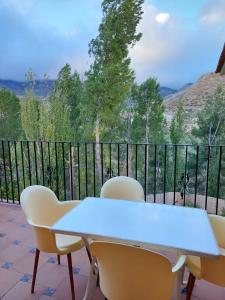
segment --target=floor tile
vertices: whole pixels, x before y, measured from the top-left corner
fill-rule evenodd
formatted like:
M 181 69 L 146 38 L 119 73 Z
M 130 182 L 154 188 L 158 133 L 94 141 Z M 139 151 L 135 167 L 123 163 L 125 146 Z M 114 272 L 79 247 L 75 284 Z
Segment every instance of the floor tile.
M 68 272 L 67 268 L 61 265 L 55 264 L 51 264 L 47 263 L 41 267 L 37 274 L 37 278 L 36 279 L 40 285 L 44 285 L 48 287 L 55 288 L 62 282 L 62 280 L 68 277 Z
M 47 287 L 44 291 L 43 295 L 45 296 L 52 297 L 54 294 L 56 290 L 56 289 L 49 287 Z
M 21 274 L 18 273 L 11 270 L 7 270 L 7 269 L 0 268 L 0 299 L 11 289 L 15 286 L 18 281 L 19 283 L 20 277 L 21 279 Z
M 26 249 L 21 246 L 23 245 L 20 245 L 20 246 L 13 243 L 11 243 L 4 249 L 5 250 L 0 252 L 0 259 L 4 261 L 9 261 L 14 263 L 15 262 L 21 259 L 25 256 L 25 253 Z
M 71 292 L 68 272 L 67 259 L 66 255 L 61 256 L 61 264 L 57 265 L 57 256 L 53 254 L 40 253 L 38 269 L 35 288 L 35 293 L 31 295 L 31 284 L 35 254 L 35 244 L 32 226 L 28 225 L 22 212 L 20 207 L 15 205 L 0 204 L 0 300 L 64 300 L 71 299 Z M 77 251 L 72 254 L 73 270 L 74 283 L 76 296 L 76 300 L 82 300 L 85 293 L 86 286 L 90 269 L 90 265 L 85 248 Z M 196 282 L 191 300 L 225 300 L 225 289 L 219 287 L 202 280 Z M 104 300 L 104 297 L 98 287 L 93 294 L 93 300 Z M 163 252 L 170 260 L 173 265 L 176 261 L 176 256 L 167 252 Z M 181 294 L 181 300 L 185 300 L 186 294 Z M 188 273 L 186 270 L 185 275 L 185 279 L 187 279 Z
M 35 289 L 35 293 L 33 294 L 31 294 L 31 290 L 30 284 L 19 281 L 1 300 L 21 300 L 32 299 L 36 300 L 40 299 L 41 296 L 44 290 L 44 287 L 40 287 L 37 285 Z
M 15 271 L 20 272 L 24 274 L 32 274 L 33 272 L 33 268 L 35 256 L 34 253 L 29 253 L 29 249 L 26 249 L 26 252 L 24 252 L 24 256 L 19 260 L 18 260 L 14 263 L 13 268 Z M 47 256 L 42 253 L 40 253 L 38 266 L 38 270 L 47 262 L 48 258 L 48 256 Z
M 32 279 L 32 275 L 28 274 L 24 274 L 20 279 L 20 281 L 25 282 L 30 282 Z
M 54 295 L 57 298 L 61 300 L 67 299 L 71 299 L 71 289 L 69 279 L 69 277 L 67 277 L 59 284 Z M 84 296 L 86 288 L 87 280 L 88 279 L 86 276 L 78 275 L 74 275 L 74 283 L 76 299 L 78 299 L 82 300 Z
M 193 295 L 200 298 L 200 297 L 204 299 L 205 300 L 224 300 L 225 298 L 225 289 L 223 288 L 203 280 L 197 280 L 193 291 Z

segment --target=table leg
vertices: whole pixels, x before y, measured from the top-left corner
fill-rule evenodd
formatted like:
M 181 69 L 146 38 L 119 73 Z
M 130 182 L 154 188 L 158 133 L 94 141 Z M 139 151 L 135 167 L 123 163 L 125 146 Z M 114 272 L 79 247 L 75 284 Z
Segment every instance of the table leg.
M 181 296 L 181 288 L 183 281 L 183 279 L 185 267 L 184 265 L 177 273 L 176 282 L 176 300 L 180 300 Z
M 88 239 L 87 239 L 83 237 L 82 239 L 83 239 L 87 253 L 90 263 L 91 263 L 92 259 L 91 255 L 89 242 Z

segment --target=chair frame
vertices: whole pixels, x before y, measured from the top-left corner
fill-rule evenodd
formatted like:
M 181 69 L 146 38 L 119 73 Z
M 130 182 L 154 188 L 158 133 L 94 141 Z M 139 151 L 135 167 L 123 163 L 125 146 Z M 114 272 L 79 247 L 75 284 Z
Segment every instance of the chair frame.
M 225 218 L 221 216 L 215 215 L 209 215 L 209 219 L 211 223 L 214 233 L 220 248 L 220 258 L 224 259 L 225 255 L 225 243 L 224 234 Z M 187 293 L 186 300 L 190 300 L 191 298 L 195 283 L 196 279 L 196 277 L 190 272 L 187 284 Z M 204 264 L 207 263 L 208 258 L 200 257 L 200 263 L 201 273 L 199 277 L 197 275 L 197 279 L 201 279 L 201 278 L 206 280 L 208 279 L 203 277 L 205 276 L 202 276 L 202 270 L 204 273 Z M 212 283 L 217 284 L 217 283 L 212 281 Z
M 85 293 L 83 300 L 91 300 L 93 295 L 93 290 L 94 290 L 96 286 L 96 282 L 98 282 L 99 278 L 99 272 L 97 262 L 97 258 L 94 256 L 92 256 L 91 268 L 90 270 L 89 277 Z M 176 263 L 172 268 L 171 271 L 172 273 L 176 273 L 176 278 L 175 282 L 176 286 L 176 299 L 180 299 L 180 287 L 182 283 L 183 275 L 184 270 L 186 261 L 186 255 L 180 255 Z M 152 252 L 146 249 L 142 249 L 147 251 Z M 104 298 L 105 300 L 109 300 L 105 297 Z M 95 243 L 99 243 L 97 242 L 92 242 Z M 109 242 L 107 243 L 112 243 L 110 242 Z M 131 246 L 129 247 L 134 247 L 132 246 Z
M 69 274 L 71 290 L 72 300 L 75 300 L 75 294 L 73 277 L 72 256 L 68 249 L 63 249 L 58 248 L 56 241 L 56 235 L 50 229 L 50 225 L 43 225 L 35 224 L 30 218 L 29 214 L 26 210 L 25 201 L 23 204 L 23 198 L 21 201 L 21 205 L 27 218 L 28 223 L 33 227 L 35 233 L 36 241 L 35 259 L 34 260 L 33 272 L 31 288 L 31 293 L 34 294 L 35 285 L 37 274 L 38 265 L 40 254 L 40 252 L 53 253 L 57 253 L 57 261 L 60 265 L 60 255 L 67 255 L 68 270 Z M 58 206 L 60 204 L 60 215 L 57 211 L 57 217 L 63 216 L 67 212 L 71 209 L 78 205 L 80 201 L 75 200 L 63 202 L 61 203 L 55 195 L 55 200 Z M 87 241 L 83 239 L 84 245 L 86 249 L 89 260 L 91 264 L 92 259 Z M 50 191 L 54 194 L 52 191 L 45 187 L 41 186 L 33 186 L 35 187 L 39 187 Z M 27 188 L 33 188 L 32 187 Z

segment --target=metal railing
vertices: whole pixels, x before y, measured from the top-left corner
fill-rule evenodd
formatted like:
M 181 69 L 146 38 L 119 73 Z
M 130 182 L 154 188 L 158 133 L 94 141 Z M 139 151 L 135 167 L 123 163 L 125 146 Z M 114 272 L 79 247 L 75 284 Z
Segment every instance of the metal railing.
M 101 187 L 107 179 L 113 176 L 122 175 L 133 177 L 141 183 L 145 192 L 145 200 L 149 202 L 198 207 L 204 208 L 211 213 L 224 214 L 225 208 L 225 157 L 224 146 L 192 145 L 164 145 L 142 144 L 110 143 L 83 143 L 36 141 L 8 141 L 2 140 L 0 147 L 0 202 L 19 203 L 20 192 L 27 186 L 34 184 L 41 184 L 51 188 L 60 200 L 75 199 L 82 199 L 88 196 L 99 196 Z

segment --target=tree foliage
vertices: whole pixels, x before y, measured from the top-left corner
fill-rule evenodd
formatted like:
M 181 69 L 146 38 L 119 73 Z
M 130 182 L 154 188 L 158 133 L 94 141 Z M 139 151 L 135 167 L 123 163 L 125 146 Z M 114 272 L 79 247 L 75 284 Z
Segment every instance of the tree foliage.
M 224 143 L 225 123 L 225 91 L 223 87 L 219 87 L 214 95 L 209 98 L 208 99 L 203 109 L 199 113 L 197 117 L 197 125 L 192 131 L 193 136 L 199 139 L 201 142 L 209 145 L 221 143 Z
M 21 101 L 21 114 L 22 126 L 25 138 L 25 139 L 30 140 L 39 140 L 40 136 L 40 121 L 40 101 L 34 94 L 33 90 L 32 89 L 28 91 L 27 92 L 25 97 L 26 98 Z
M 159 85 L 157 81 L 153 78 L 149 78 L 139 86 L 135 85 L 133 88 L 132 95 L 134 103 L 133 108 L 133 113 L 132 134 L 134 142 L 157 143 L 163 143 L 165 140 L 165 135 L 166 123 L 164 113 L 164 108 L 163 99 L 159 93 Z
M 99 28 L 99 35 L 89 43 L 89 54 L 95 59 L 86 75 L 87 79 L 85 83 L 86 90 L 85 105 L 83 106 L 84 112 L 93 123 L 95 130 L 94 134 L 103 137 L 107 131 L 109 140 L 113 135 L 115 139 L 115 132 L 118 127 L 119 116 L 121 105 L 125 98 L 128 92 L 135 74 L 130 68 L 129 47 L 132 47 L 140 39 L 141 34 L 136 32 L 136 28 L 141 18 L 142 12 L 142 6 L 143 0 L 104 0 L 102 4 L 103 18 Z
M 62 126 L 67 128 L 69 125 L 71 129 L 69 138 L 73 140 L 79 141 L 80 137 L 80 111 L 83 92 L 83 84 L 77 71 L 72 74 L 70 65 L 66 64 L 60 71 L 58 75 L 54 90 L 51 96 L 51 109 L 55 105 L 57 106 L 56 110 L 57 112 L 61 101 L 61 106 L 65 106 L 62 109 L 62 113 L 65 116 L 59 116 L 59 112 L 58 115 L 59 118 L 57 122 L 61 122 L 67 118 L 68 116 L 69 124 L 65 124 Z M 66 133 L 68 137 L 68 129 L 67 129 Z
M 176 112 L 173 118 L 172 119 L 170 127 L 170 137 L 172 144 L 178 144 L 184 141 L 185 130 L 184 127 L 184 107 L 182 99 L 178 104 L 177 107 Z
M 17 139 L 21 134 L 21 123 L 20 104 L 19 100 L 16 96 L 16 95 L 5 89 L 1 90 L 0 91 L 0 135 L 2 139 Z

